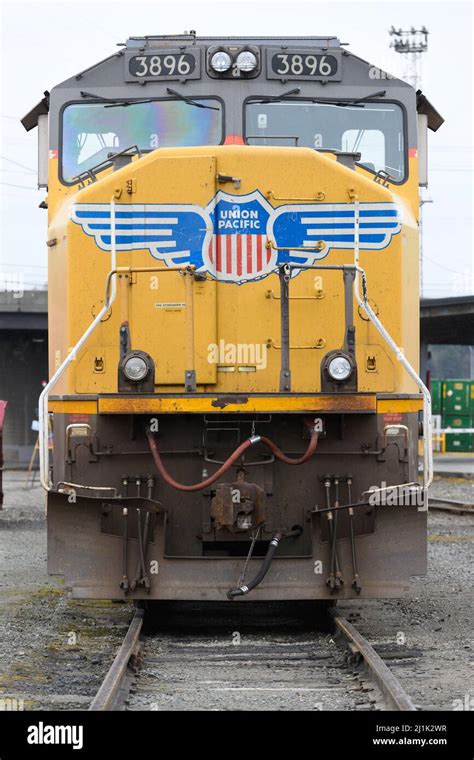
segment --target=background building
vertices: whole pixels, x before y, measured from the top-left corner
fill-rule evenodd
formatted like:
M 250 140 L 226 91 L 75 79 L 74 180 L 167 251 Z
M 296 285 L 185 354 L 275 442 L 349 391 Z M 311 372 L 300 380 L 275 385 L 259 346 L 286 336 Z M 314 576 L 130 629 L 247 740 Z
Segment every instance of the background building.
M 0 399 L 8 401 L 3 432 L 4 463 L 6 467 L 23 466 L 29 462 L 38 433 L 32 429 L 32 422 L 37 419 L 38 399 L 42 389 L 42 382 L 48 378 L 47 344 L 47 290 L 31 290 L 22 292 L 0 292 Z

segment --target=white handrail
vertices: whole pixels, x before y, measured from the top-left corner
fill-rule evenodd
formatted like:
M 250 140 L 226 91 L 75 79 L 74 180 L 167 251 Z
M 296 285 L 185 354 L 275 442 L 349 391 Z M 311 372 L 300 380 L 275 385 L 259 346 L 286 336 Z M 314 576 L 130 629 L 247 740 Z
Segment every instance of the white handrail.
M 423 488 L 427 491 L 433 479 L 432 427 L 431 402 L 430 392 L 403 353 L 402 349 L 397 345 L 370 306 L 367 299 L 366 284 L 366 274 L 359 264 L 359 201 L 357 196 L 354 200 L 355 215 L 354 238 L 354 261 L 356 268 L 353 287 L 355 296 L 359 306 L 363 308 L 371 321 L 395 354 L 397 359 L 416 383 L 423 396 Z M 359 272 L 362 276 L 362 298 L 359 292 Z
M 39 399 L 39 446 L 40 480 L 41 484 L 46 491 L 50 491 L 52 487 L 49 471 L 49 398 L 50 392 L 69 366 L 76 358 L 77 354 L 108 312 L 116 297 L 116 239 L 115 216 L 115 200 L 113 196 L 110 203 L 111 227 L 111 269 L 107 277 L 107 281 L 112 286 L 106 290 L 104 305 L 93 321 L 78 341 L 44 388 Z

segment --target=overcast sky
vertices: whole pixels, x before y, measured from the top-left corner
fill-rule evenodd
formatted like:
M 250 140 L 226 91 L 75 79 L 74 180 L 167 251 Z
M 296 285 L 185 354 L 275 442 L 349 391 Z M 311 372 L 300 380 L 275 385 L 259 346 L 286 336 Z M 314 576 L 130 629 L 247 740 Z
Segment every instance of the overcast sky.
M 424 197 L 433 201 L 424 205 L 424 295 L 433 297 L 474 293 L 472 166 L 472 4 L 468 2 L 413 2 L 382 0 L 375 2 L 339 2 L 256 0 L 221 0 L 217 2 L 152 1 L 142 2 L 64 0 L 60 3 L 2 1 L 2 83 L 0 111 L 2 238 L 0 283 L 21 271 L 26 287 L 46 281 L 46 212 L 37 208 L 45 192 L 35 190 L 36 130 L 26 133 L 18 120 L 54 85 L 112 53 L 129 36 L 178 33 L 194 28 L 199 35 L 335 35 L 348 44 L 350 50 L 379 67 L 401 77 L 403 70 L 402 56 L 389 49 L 389 26 L 405 28 L 425 26 L 429 29 L 429 48 L 423 59 L 422 89 L 446 121 L 436 134 L 430 133 L 430 182 Z

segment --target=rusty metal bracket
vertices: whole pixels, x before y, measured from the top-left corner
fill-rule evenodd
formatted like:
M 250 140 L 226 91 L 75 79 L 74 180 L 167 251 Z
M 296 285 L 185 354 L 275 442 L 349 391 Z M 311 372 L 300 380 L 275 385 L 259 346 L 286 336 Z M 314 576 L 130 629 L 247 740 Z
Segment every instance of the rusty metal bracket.
M 222 174 L 218 173 L 216 176 L 217 181 L 219 184 L 223 184 L 231 182 L 234 184 L 235 189 L 239 189 L 241 185 L 241 180 L 240 178 Z
M 325 241 L 321 240 L 317 242 L 315 246 L 288 246 L 280 247 L 275 245 L 274 241 L 268 238 L 265 247 L 268 249 L 279 251 L 303 251 L 307 252 L 316 251 L 322 251 L 326 246 Z M 293 265 L 292 268 L 297 270 L 297 266 Z M 301 269 L 305 269 L 304 265 L 302 265 Z
M 316 296 L 290 296 L 288 297 L 290 301 L 297 300 L 322 300 L 325 296 L 325 292 L 321 289 L 316 289 Z M 265 297 L 268 299 L 280 300 L 280 296 L 275 294 L 273 290 L 270 289 L 265 292 Z
M 293 197 L 281 197 L 274 194 L 272 190 L 268 190 L 266 193 L 266 197 L 270 200 L 281 201 L 300 202 L 306 202 L 313 201 L 319 202 L 324 201 L 326 196 L 324 192 L 321 191 L 312 196 L 303 198 L 302 196 L 297 198 Z
M 390 174 L 380 169 L 374 177 L 373 181 L 378 184 L 380 184 L 385 188 L 389 188 L 389 180 L 393 180 Z
M 211 517 L 214 521 L 217 530 L 226 529 L 233 533 L 245 533 L 258 527 L 264 523 L 266 518 L 265 511 L 266 496 L 264 490 L 255 484 L 239 480 L 232 483 L 217 484 L 215 496 L 211 499 Z M 239 517 L 243 524 L 239 525 Z
M 314 345 L 293 345 L 289 346 L 289 350 L 317 350 L 325 348 L 326 344 L 326 340 L 323 338 L 319 338 Z M 266 346 L 277 350 L 281 350 L 283 346 L 276 344 L 271 338 L 266 340 Z

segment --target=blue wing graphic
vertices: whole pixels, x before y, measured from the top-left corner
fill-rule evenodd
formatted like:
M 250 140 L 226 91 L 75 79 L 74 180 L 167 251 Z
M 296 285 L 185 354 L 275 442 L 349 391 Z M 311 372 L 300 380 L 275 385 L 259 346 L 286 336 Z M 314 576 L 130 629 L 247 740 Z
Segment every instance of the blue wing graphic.
M 330 249 L 352 249 L 354 244 L 355 209 L 353 204 L 306 204 L 304 205 L 288 205 L 280 207 L 276 210 L 270 223 L 269 235 L 278 247 L 287 250 L 279 251 L 278 264 L 286 262 L 306 264 L 311 264 L 327 255 Z M 393 235 L 399 234 L 401 227 L 400 212 L 394 203 L 359 203 L 359 241 L 360 249 L 381 250 L 389 244 Z M 315 250 L 315 246 L 321 240 L 326 244 L 322 250 Z M 308 253 L 292 249 L 308 247 Z
M 203 245 L 210 242 L 212 235 L 212 223 L 209 215 L 202 207 L 180 204 L 165 204 L 161 205 L 149 204 L 115 204 L 115 239 L 117 251 L 149 250 L 153 257 L 163 262 L 168 266 L 184 264 L 194 264 L 198 270 L 203 266 Z M 86 234 L 95 238 L 95 242 L 101 250 L 111 251 L 111 204 L 76 204 L 72 207 L 71 218 L 74 223 L 81 225 Z

